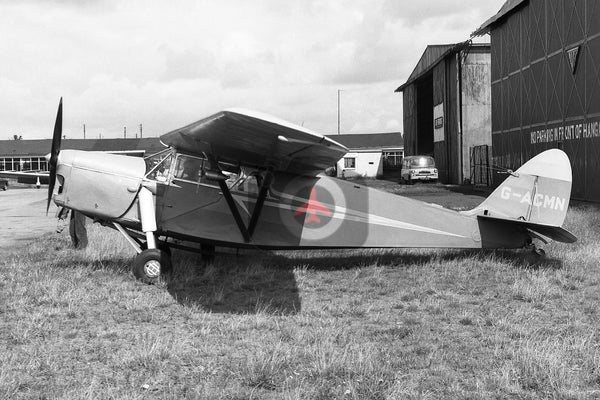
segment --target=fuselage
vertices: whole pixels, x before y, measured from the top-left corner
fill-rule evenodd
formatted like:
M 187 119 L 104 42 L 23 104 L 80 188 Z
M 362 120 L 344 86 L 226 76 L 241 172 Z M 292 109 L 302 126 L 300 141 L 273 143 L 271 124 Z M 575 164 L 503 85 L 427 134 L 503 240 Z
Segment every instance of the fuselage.
M 227 188 L 234 203 L 228 202 L 223 189 L 216 180 L 210 180 L 210 163 L 205 158 L 176 153 L 172 151 L 164 153 L 156 160 L 116 155 L 73 151 L 63 151 L 60 157 L 58 171 L 59 180 L 62 184 L 54 198 L 56 204 L 77 210 L 99 221 L 108 222 L 114 221 L 134 230 L 142 230 L 138 193 L 143 187 L 153 192 L 157 235 L 181 240 L 237 247 L 281 248 L 426 247 L 477 248 L 487 247 L 481 236 L 481 223 L 476 217 L 342 180 L 325 176 L 303 176 L 241 168 L 227 174 Z M 245 234 L 243 226 L 248 227 L 259 202 L 260 190 L 267 173 L 271 175 L 268 189 L 251 235 Z M 503 247 L 520 247 L 524 245 L 525 237 L 506 238 Z M 242 224 L 234 218 L 237 211 Z

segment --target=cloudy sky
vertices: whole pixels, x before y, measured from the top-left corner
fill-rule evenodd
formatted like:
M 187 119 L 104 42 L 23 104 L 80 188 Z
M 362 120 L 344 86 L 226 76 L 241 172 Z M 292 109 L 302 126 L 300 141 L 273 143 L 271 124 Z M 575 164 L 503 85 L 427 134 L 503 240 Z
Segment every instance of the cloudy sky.
M 471 32 L 499 10 L 505 0 L 454 0 L 178 0 L 160 1 L 138 0 L 0 0 L 0 139 L 7 139 L 18 133 L 27 139 L 50 137 L 59 98 L 64 97 L 64 132 L 68 138 L 84 138 L 82 125 L 86 124 L 87 137 L 123 137 L 123 127 L 127 127 L 128 137 L 133 137 L 143 123 L 144 136 L 156 136 L 229 107 L 241 107 L 268 113 L 325 134 L 337 132 L 337 92 L 341 90 L 341 130 L 344 134 L 402 131 L 402 95 L 394 92 L 408 77 L 428 44 L 454 43 L 468 39 Z

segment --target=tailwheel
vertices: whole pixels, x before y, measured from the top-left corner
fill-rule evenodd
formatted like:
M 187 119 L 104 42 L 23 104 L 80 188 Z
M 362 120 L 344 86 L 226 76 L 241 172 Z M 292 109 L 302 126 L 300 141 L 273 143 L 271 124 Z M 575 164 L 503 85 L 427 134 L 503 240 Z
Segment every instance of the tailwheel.
M 544 258 L 546 254 L 545 250 L 541 248 L 534 247 L 533 252 L 535 254 L 541 258 Z
M 170 257 L 165 251 L 158 249 L 146 249 L 135 257 L 132 267 L 132 272 L 137 279 L 145 283 L 152 284 L 157 283 L 161 275 L 166 273 L 172 269 Z
M 533 244 L 529 245 L 531 251 L 525 256 L 525 260 L 527 264 L 531 266 L 535 266 L 545 259 L 546 255 L 546 253 L 544 249 L 536 246 Z

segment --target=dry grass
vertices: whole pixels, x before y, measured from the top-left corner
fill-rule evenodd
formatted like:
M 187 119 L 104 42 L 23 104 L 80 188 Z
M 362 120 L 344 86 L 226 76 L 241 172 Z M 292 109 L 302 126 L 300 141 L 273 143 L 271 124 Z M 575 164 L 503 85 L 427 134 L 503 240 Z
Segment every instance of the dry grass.
M 594 206 L 578 206 L 569 212 L 567 225 L 580 239 L 576 245 L 548 245 L 546 262 L 528 268 L 524 253 L 415 250 L 365 250 L 330 252 L 247 252 L 238 257 L 218 257 L 214 264 L 204 265 L 190 253 L 174 252 L 175 272 L 156 287 L 136 282 L 128 269 L 133 253 L 116 233 L 96 226 L 90 230 L 90 247 L 83 251 L 70 250 L 67 235 L 53 235 L 7 253 L 0 264 L 0 398 L 61 398 L 318 399 L 429 399 L 456 398 L 583 399 L 600 398 L 600 332 L 598 309 L 600 293 L 600 215 Z

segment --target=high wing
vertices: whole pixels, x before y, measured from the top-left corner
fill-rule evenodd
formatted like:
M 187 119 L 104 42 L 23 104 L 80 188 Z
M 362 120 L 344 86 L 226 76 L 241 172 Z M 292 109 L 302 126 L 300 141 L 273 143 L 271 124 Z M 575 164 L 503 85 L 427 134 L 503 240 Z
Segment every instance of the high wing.
M 348 150 L 345 146 L 312 131 L 268 115 L 239 109 L 228 109 L 161 136 L 161 142 L 180 151 L 195 154 L 205 154 L 218 160 L 251 167 L 265 168 L 302 175 L 315 175 L 336 163 Z

